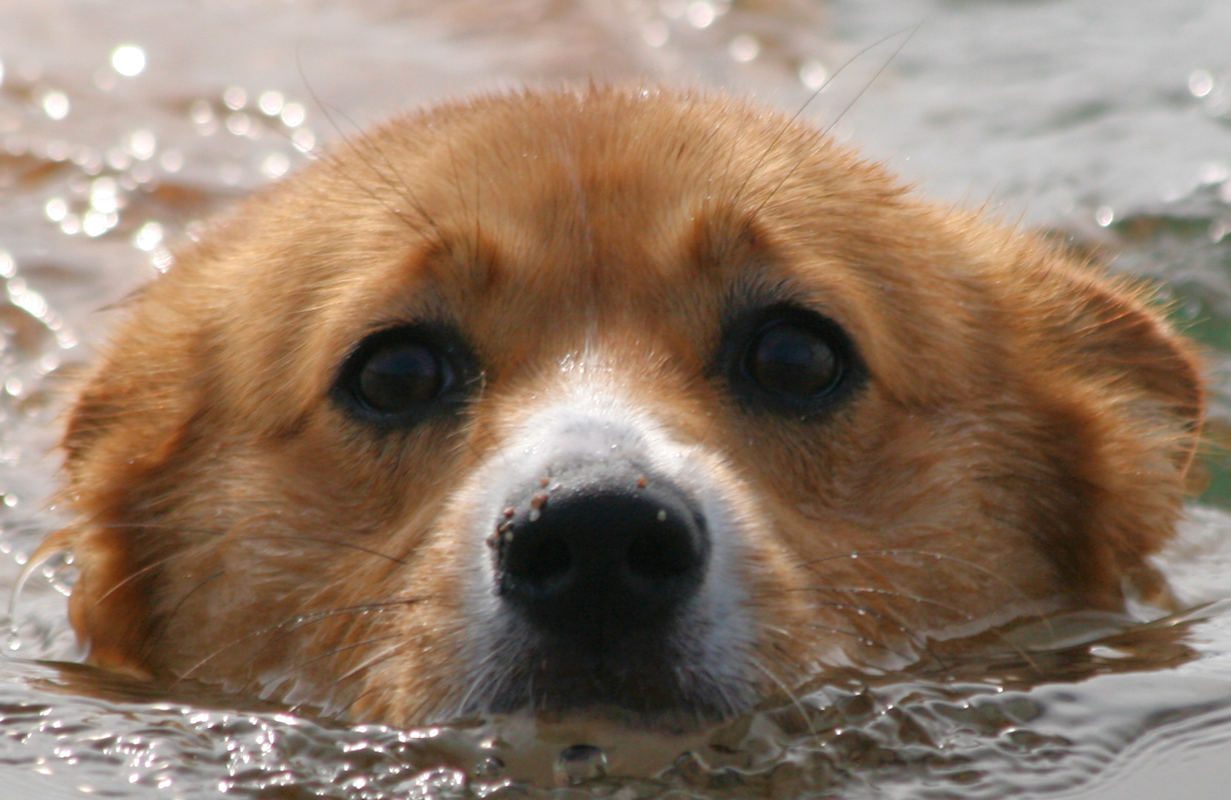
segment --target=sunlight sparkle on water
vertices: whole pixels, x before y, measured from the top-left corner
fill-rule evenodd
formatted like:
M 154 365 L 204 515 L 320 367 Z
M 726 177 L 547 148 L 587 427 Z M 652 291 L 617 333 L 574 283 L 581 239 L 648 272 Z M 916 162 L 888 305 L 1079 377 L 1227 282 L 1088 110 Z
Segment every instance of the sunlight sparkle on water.
M 652 20 L 642 27 L 642 37 L 648 46 L 656 48 L 664 46 L 669 41 L 669 28 L 667 24 L 661 20 Z
M 139 228 L 133 236 L 132 241 L 135 247 L 145 252 L 152 252 L 157 246 L 161 244 L 164 238 L 164 232 L 161 224 L 157 222 L 147 222 Z
M 754 36 L 747 34 L 741 34 L 734 37 L 728 45 L 728 51 L 732 59 L 740 63 L 746 63 L 755 60 L 760 53 L 761 47 L 759 40 Z
M 110 60 L 112 68 L 120 75 L 124 77 L 134 77 L 142 73 L 146 66 L 146 55 L 144 49 L 134 44 L 121 44 L 112 51 Z
M 285 154 L 281 153 L 272 153 L 263 160 L 260 167 L 262 174 L 269 178 L 274 179 L 281 177 L 289 170 L 290 164 L 289 160 Z
M 829 73 L 826 67 L 818 61 L 809 59 L 801 64 L 798 70 L 799 80 L 808 88 L 814 90 L 818 90 L 823 87 L 829 77 Z
M 69 98 L 65 93 L 57 90 L 52 90 L 43 95 L 41 103 L 44 113 L 50 118 L 54 120 L 63 120 L 68 114 L 71 109 Z
M 127 140 L 127 151 L 135 158 L 141 162 L 152 158 L 156 151 L 157 141 L 155 134 L 150 129 L 137 129 L 130 133 Z
M 64 220 L 68 213 L 68 205 L 66 199 L 59 197 L 53 197 L 46 202 L 44 208 L 44 212 L 47 218 L 53 222 L 60 222 Z
M 1213 77 L 1209 71 L 1204 69 L 1197 69 L 1190 73 L 1188 80 L 1188 90 L 1195 98 L 1203 98 L 1210 94 L 1214 86 L 1214 81 Z
M 302 103 L 294 102 L 288 102 L 283 105 L 279 114 L 280 119 L 285 126 L 290 127 L 297 127 L 303 124 L 306 118 L 306 110 Z
M 275 116 L 279 115 L 285 104 L 285 100 L 284 95 L 280 92 L 269 90 L 261 93 L 257 99 L 257 108 L 264 114 L 268 116 Z
M 246 90 L 241 87 L 235 86 L 231 86 L 224 90 L 222 98 L 226 107 L 234 111 L 238 111 L 246 106 L 248 101 L 248 95 Z
M 689 3 L 685 13 L 687 21 L 694 27 L 698 29 L 704 29 L 710 27 L 717 17 L 717 11 L 713 3 L 702 0 L 696 0 Z

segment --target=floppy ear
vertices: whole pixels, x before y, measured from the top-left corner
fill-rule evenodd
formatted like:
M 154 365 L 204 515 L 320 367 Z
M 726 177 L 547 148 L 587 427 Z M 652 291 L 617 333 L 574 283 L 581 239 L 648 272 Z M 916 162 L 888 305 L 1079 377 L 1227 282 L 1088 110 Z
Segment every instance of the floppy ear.
M 170 537 L 157 526 L 156 507 L 176 482 L 168 465 L 182 449 L 198 401 L 183 358 L 175 359 L 174 331 L 140 314 L 123 328 L 85 383 L 70 413 L 62 441 L 68 484 L 63 495 L 77 515 L 70 525 L 47 539 L 39 552 L 68 551 L 79 573 L 69 603 L 69 618 L 81 641 L 88 646 L 91 662 L 136 674 L 146 674 L 144 650 L 152 632 L 151 591 L 158 559 L 164 557 Z
M 1176 333 L 1142 287 L 1064 263 L 1046 270 L 1052 288 L 1045 301 L 1047 324 L 1036 347 L 1049 354 L 1057 369 L 1047 376 L 1054 384 L 1058 424 L 1054 432 L 1069 477 L 1079 535 L 1056 543 L 1075 580 L 1088 587 L 1087 600 L 1093 605 L 1119 605 L 1124 578 L 1152 602 L 1167 602 L 1166 585 L 1146 559 L 1172 536 L 1181 513 L 1187 475 L 1198 445 L 1205 407 L 1205 391 L 1195 347 Z
M 1206 398 L 1199 362 L 1194 345 L 1174 332 L 1159 308 L 1150 306 L 1150 290 L 1125 280 L 1102 280 L 1097 274 L 1084 271 L 1067 277 L 1074 303 L 1067 327 L 1072 331 L 1082 362 L 1108 376 L 1112 387 L 1124 389 L 1128 413 L 1149 426 L 1157 426 L 1180 474 L 1186 473 L 1194 458 L 1204 417 Z

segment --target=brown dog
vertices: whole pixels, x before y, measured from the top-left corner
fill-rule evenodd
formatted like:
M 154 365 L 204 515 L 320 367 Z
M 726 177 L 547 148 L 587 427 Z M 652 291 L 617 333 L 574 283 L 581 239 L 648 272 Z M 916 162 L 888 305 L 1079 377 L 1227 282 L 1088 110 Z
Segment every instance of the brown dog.
M 1097 273 L 1051 244 L 913 199 L 889 176 L 805 126 L 725 98 L 594 89 L 485 98 L 395 120 L 248 202 L 143 293 L 81 393 L 65 435 L 70 502 L 79 516 L 48 545 L 70 549 L 80 569 L 70 614 L 95 663 L 155 677 L 185 676 L 347 710 L 355 718 L 407 724 L 472 712 L 616 710 L 631 719 L 720 718 L 749 707 L 759 696 L 838 664 L 898 662 L 941 638 L 1031 614 L 1072 607 L 1121 608 L 1125 583 L 1157 584 L 1145 559 L 1173 534 L 1204 399 L 1193 354 L 1135 288 Z

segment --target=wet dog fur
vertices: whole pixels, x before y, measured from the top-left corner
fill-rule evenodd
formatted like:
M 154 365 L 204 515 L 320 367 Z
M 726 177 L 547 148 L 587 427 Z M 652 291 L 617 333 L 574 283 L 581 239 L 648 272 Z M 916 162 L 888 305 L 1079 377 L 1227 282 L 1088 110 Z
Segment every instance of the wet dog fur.
M 1108 275 L 1046 240 L 919 200 L 888 174 L 805 125 L 722 96 L 593 88 L 487 97 L 410 114 L 342 145 L 220 221 L 137 298 L 72 407 L 64 442 L 71 524 L 47 545 L 71 551 L 79 572 L 69 614 L 94 663 L 156 678 L 186 677 L 341 710 L 353 718 L 407 725 L 469 713 L 614 711 L 628 718 L 722 718 L 834 665 L 903 663 L 940 638 L 1059 608 L 1122 609 L 1126 587 L 1162 591 L 1146 559 L 1172 536 L 1202 415 L 1203 391 L 1195 356 L 1139 287 Z M 654 525 L 669 516 L 671 543 L 662 546 Z

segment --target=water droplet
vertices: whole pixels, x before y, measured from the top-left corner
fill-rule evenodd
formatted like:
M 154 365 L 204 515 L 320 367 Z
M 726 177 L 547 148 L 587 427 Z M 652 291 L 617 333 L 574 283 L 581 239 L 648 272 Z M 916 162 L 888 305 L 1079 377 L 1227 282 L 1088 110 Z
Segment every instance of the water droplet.
M 606 775 L 608 765 L 606 756 L 600 748 L 586 744 L 578 744 L 567 747 L 560 752 L 555 765 L 554 774 L 558 786 L 574 786 Z
M 1101 227 L 1108 227 L 1114 222 L 1115 218 L 1114 210 L 1109 206 L 1099 206 L 1095 212 L 1095 222 Z

